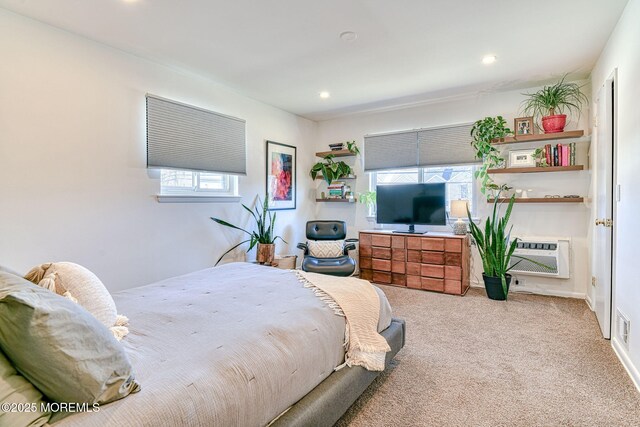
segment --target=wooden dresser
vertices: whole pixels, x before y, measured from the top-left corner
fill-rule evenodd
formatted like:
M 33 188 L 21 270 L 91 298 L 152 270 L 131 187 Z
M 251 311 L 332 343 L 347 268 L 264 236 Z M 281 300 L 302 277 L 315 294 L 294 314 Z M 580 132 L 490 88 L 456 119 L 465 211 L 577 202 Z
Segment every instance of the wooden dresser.
M 447 233 L 430 233 L 422 235 L 395 233 L 388 231 L 360 231 L 359 236 L 359 253 L 360 277 L 378 284 L 387 284 L 464 296 L 469 287 L 470 255 L 470 242 L 468 236 L 459 236 Z

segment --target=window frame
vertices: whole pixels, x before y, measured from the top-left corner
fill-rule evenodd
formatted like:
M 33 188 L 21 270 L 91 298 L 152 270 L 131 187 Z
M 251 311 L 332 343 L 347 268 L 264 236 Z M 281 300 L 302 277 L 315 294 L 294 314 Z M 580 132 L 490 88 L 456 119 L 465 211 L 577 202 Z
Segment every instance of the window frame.
M 238 193 L 238 176 L 236 175 L 211 172 L 183 170 L 164 168 L 159 170 L 160 186 L 160 191 L 157 197 L 159 202 L 205 202 L 209 201 L 213 202 L 218 201 L 239 201 L 240 197 Z M 192 187 L 173 187 L 163 185 L 162 174 L 168 171 L 176 171 L 191 174 Z M 201 183 L 203 174 L 221 175 L 225 182 L 225 189 L 203 188 Z
M 476 187 L 475 177 L 475 173 L 477 169 L 477 164 L 467 164 L 465 165 L 450 165 L 440 166 L 409 168 L 389 169 L 392 170 L 417 169 L 418 179 L 416 183 L 425 183 L 424 179 L 425 173 L 428 169 L 454 167 L 470 167 L 472 176 L 471 183 L 472 193 L 470 205 L 470 209 L 474 220 L 476 219 L 477 208 L 478 190 Z M 377 176 L 378 172 L 386 172 L 384 171 L 374 171 L 368 173 L 369 177 L 369 191 L 375 191 L 377 183 Z M 375 219 L 375 212 L 373 206 L 368 206 L 367 217 Z M 450 224 L 454 223 L 457 219 L 450 218 L 449 213 L 450 207 L 448 204 L 446 213 L 447 217 L 447 223 Z M 447 192 L 447 200 L 448 198 L 448 181 L 447 184 L 446 188 Z M 468 221 L 468 218 L 463 218 L 463 221 Z

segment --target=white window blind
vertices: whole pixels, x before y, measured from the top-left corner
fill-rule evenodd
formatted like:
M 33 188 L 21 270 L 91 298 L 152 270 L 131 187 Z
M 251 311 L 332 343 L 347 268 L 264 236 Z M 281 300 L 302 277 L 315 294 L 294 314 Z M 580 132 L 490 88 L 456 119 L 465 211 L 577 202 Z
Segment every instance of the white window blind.
M 240 175 L 246 175 L 246 133 L 244 120 L 224 115 L 178 102 L 147 94 L 147 168 L 153 168 L 213 172 Z
M 364 136 L 364 166 L 365 172 L 370 172 L 411 167 L 468 164 L 479 163 L 470 144 L 471 140 L 470 134 L 471 124 L 458 125 L 373 135 Z

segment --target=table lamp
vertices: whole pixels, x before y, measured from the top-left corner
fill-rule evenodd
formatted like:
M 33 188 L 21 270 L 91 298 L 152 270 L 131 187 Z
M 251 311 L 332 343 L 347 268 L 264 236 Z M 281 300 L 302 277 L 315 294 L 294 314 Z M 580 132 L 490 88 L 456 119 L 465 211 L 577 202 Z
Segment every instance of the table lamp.
M 467 224 L 461 220 L 467 217 L 467 211 L 468 201 L 464 200 L 452 200 L 451 203 L 451 207 L 450 216 L 458 219 L 454 224 L 454 235 L 465 235 L 467 232 Z

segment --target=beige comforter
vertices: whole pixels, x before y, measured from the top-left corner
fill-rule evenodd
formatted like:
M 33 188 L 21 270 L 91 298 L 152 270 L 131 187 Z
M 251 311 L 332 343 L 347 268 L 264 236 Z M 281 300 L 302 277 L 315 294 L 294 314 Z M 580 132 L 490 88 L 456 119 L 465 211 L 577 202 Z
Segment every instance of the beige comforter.
M 100 412 L 76 414 L 54 423 L 55 427 L 82 426 L 155 426 L 161 425 L 212 426 L 263 426 L 301 398 L 326 378 L 344 359 L 345 321 L 299 281 L 294 272 L 244 263 L 233 263 L 166 280 L 155 284 L 124 291 L 114 295 L 118 310 L 130 318 L 130 333 L 122 342 L 128 351 L 142 389 L 139 393 L 100 408 Z M 391 309 L 382 292 L 375 288 L 380 296 L 379 331 L 385 329 L 391 322 Z

